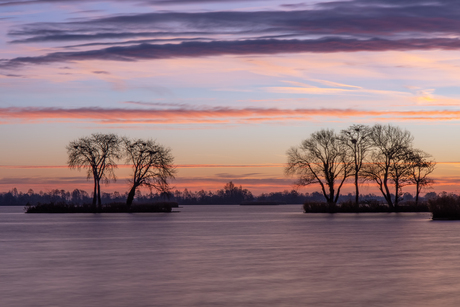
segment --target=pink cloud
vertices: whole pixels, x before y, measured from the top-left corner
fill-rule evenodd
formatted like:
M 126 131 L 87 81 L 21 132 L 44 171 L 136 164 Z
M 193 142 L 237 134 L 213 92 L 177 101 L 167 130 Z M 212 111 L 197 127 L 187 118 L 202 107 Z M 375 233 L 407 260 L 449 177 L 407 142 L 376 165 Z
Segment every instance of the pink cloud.
M 8 108 L 0 108 L 0 119 L 5 123 L 12 123 L 16 120 L 23 122 L 49 121 L 72 122 L 95 122 L 101 124 L 215 124 L 281 121 L 304 120 L 320 117 L 348 118 L 355 117 L 370 117 L 377 120 L 382 119 L 388 120 L 392 119 L 408 121 L 444 120 L 445 121 L 460 120 L 460 110 L 416 110 L 410 111 L 382 110 L 336 109 L 332 108 L 312 109 L 301 108 L 295 109 L 265 108 L 242 108 L 218 107 L 189 108 L 155 109 L 133 109 L 111 108 L 111 109 L 91 107 L 71 109 L 58 108 L 18 107 L 10 107 Z

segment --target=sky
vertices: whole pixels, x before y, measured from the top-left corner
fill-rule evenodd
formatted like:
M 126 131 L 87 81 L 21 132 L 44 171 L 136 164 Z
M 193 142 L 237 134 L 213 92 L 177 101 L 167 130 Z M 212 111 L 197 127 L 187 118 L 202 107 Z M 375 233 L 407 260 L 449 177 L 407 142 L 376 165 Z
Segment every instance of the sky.
M 179 171 L 171 186 L 180 190 L 217 190 L 230 181 L 257 194 L 293 189 L 295 179 L 284 176 L 287 150 L 320 129 L 333 129 L 338 132 L 354 124 L 392 124 L 408 130 L 414 135 L 414 146 L 432 155 L 438 164 L 433 176 L 435 183 L 428 192 L 460 192 L 460 144 L 458 136 L 460 120 L 460 2 L 453 0 L 351 0 L 347 1 L 207 0 L 0 0 L 0 193 L 16 187 L 19 191 L 81 188 L 91 192 L 92 184 L 85 171 L 68 170 L 66 145 L 73 140 L 95 133 L 114 133 L 125 137 L 151 139 L 171 149 Z M 103 187 L 103 191 L 127 191 L 130 168 L 121 164 L 116 172 L 118 181 Z M 362 193 L 377 193 L 374 184 L 368 183 L 362 188 Z M 303 192 L 320 190 L 316 185 L 298 190 Z M 352 185 L 346 185 L 344 192 L 352 192 Z M 403 191 L 413 192 L 410 186 Z

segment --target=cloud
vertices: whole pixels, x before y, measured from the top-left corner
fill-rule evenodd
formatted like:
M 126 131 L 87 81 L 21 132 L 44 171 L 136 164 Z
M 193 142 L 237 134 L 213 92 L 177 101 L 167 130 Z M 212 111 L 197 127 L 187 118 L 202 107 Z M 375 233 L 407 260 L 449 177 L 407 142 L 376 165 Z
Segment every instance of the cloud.
M 158 107 L 180 107 L 187 108 L 188 105 L 184 103 L 173 103 L 155 102 L 151 102 L 133 101 L 125 101 L 121 103 L 128 104 L 146 106 L 153 107 L 151 106 Z
M 111 74 L 109 72 L 105 71 L 92 71 L 92 73 L 97 74 Z
M 140 39 L 134 40 L 123 41 L 103 42 L 99 42 L 74 45 L 65 46 L 61 47 L 67 49 L 71 48 L 73 49 L 77 47 L 101 46 L 111 46 L 128 45 L 132 45 L 144 43 L 162 43 L 173 42 L 196 41 L 209 41 L 209 39 L 204 37 L 189 38 L 179 37 L 178 38 L 164 39 L 152 39 L 138 40 Z M 171 35 L 171 33 L 166 33 L 163 35 Z M 160 34 L 154 33 L 158 36 Z M 186 33 L 189 34 L 191 33 Z
M 19 32 L 10 32 L 9 35 L 34 35 L 34 33 L 40 33 L 44 32 L 48 35 L 38 35 L 30 38 L 13 40 L 9 42 L 14 44 L 23 43 L 48 42 L 84 41 L 115 39 L 143 37 L 156 37 L 176 35 L 193 35 L 210 34 L 206 32 L 129 32 L 82 34 L 75 34 L 58 31 L 40 30 L 42 31 L 30 30 L 29 31 Z M 139 40 L 107 43 L 92 43 L 70 46 L 63 46 L 66 48 L 70 48 L 103 45 L 124 44 L 147 43 L 151 42 L 154 43 L 158 43 L 176 41 L 181 41 L 206 40 L 206 37 L 201 38 L 182 38 L 160 39 L 154 39 L 138 41 Z
M 10 36 L 33 36 L 25 39 L 13 40 L 17 42 L 87 40 L 141 36 L 157 36 L 156 31 L 160 34 L 195 33 L 210 34 L 265 35 L 288 36 L 323 35 L 373 37 L 385 38 L 406 35 L 406 38 L 426 34 L 440 35 L 459 33 L 459 21 L 460 4 L 455 1 L 401 1 L 397 2 L 389 0 L 377 1 L 353 0 L 355 1 L 336 1 L 316 4 L 309 9 L 299 10 L 237 11 L 211 11 L 190 13 L 169 11 L 149 13 L 116 15 L 65 22 L 45 22 L 21 25 L 9 31 Z M 153 3 L 184 3 L 213 2 L 211 1 L 173 1 L 149 1 Z M 48 0 L 42 2 L 60 2 Z
M 166 109 L 157 109 L 153 108 L 145 109 L 105 108 L 90 107 L 73 109 L 45 107 L 41 108 L 33 107 L 9 107 L 0 109 L 0 123 L 47 122 L 51 121 L 78 122 L 92 122 L 100 124 L 122 124 L 126 125 L 141 124 L 163 125 L 180 124 L 223 124 L 240 123 L 281 122 L 303 121 L 320 118 L 346 119 L 356 117 L 377 120 L 422 121 L 460 121 L 460 110 L 376 110 L 342 109 L 325 108 L 317 109 L 300 108 L 294 109 L 268 108 L 245 108 L 213 107 L 187 108 L 181 107 Z
M 8 34 L 12 39 L 9 43 L 29 43 L 82 41 L 82 44 L 71 46 L 75 51 L 59 52 L 0 60 L 0 68 L 14 68 L 22 65 L 91 60 L 135 61 L 141 60 L 232 55 L 246 55 L 315 52 L 319 53 L 336 52 L 428 50 L 456 50 L 460 48 L 460 18 L 460 3 L 456 1 L 441 0 L 435 1 L 416 0 L 408 1 L 378 0 L 354 0 L 325 2 L 305 6 L 309 9 L 277 9 L 261 11 L 208 11 L 191 13 L 168 11 L 114 15 L 57 22 L 40 22 L 18 25 L 9 29 Z M 138 0 L 136 4 L 182 4 L 215 2 L 213 0 Z M 0 0 L 1 5 L 81 2 L 74 0 L 30 0 L 18 1 Z M 110 45 L 115 47 L 86 50 L 91 46 L 95 46 Z M 152 37 L 164 37 L 165 39 L 143 39 Z
M 230 179 L 237 178 L 253 177 L 255 176 L 262 175 L 259 173 L 253 173 L 239 174 L 221 173 L 217 173 L 214 175 L 218 178 Z
M 431 50 L 435 49 L 452 50 L 460 49 L 460 40 L 455 38 L 390 40 L 376 39 L 365 40 L 332 38 L 327 39 L 305 40 L 257 40 L 202 42 L 185 42 L 178 44 L 166 44 L 160 45 L 144 44 L 122 47 L 113 47 L 97 50 L 70 52 L 57 52 L 35 57 L 20 57 L 0 60 L 0 68 L 11 69 L 28 64 L 47 64 L 61 62 L 96 60 L 129 61 L 164 59 L 187 57 L 199 57 L 229 55 L 245 55 L 291 53 L 309 52 L 318 53 L 345 52 L 372 51 L 383 51 L 396 50 L 400 51 L 411 50 Z
M 0 76 L 2 76 L 10 78 L 25 78 L 25 76 L 16 74 L 0 74 Z
M 392 91 L 384 90 L 379 90 L 365 89 L 361 87 L 353 86 L 326 81 L 318 80 L 318 82 L 326 85 L 333 86 L 345 87 L 346 88 L 328 87 L 318 87 L 298 82 L 290 81 L 282 81 L 284 82 L 296 85 L 299 87 L 270 87 L 264 88 L 268 91 L 274 93 L 302 94 L 321 95 L 344 95 L 348 94 L 359 95 L 376 95 L 405 96 L 409 96 L 412 94 L 405 92 Z
M 246 30 L 252 33 L 273 33 L 286 35 L 294 33 L 311 34 L 336 34 L 391 35 L 395 33 L 409 32 L 424 33 L 451 33 L 459 31 L 455 26 L 460 23 L 457 17 L 460 10 L 460 5 L 454 1 L 412 1 L 409 5 L 405 2 L 381 1 L 368 1 L 357 0 L 353 1 L 338 1 L 326 3 L 320 3 L 310 9 L 302 10 L 233 11 L 214 11 L 187 13 L 183 12 L 161 12 L 115 15 L 70 22 L 48 22 L 29 24 L 24 25 L 20 28 L 10 31 L 10 35 L 58 35 L 68 33 L 83 33 L 89 30 L 93 33 L 102 30 L 118 30 L 114 32 L 107 32 L 115 34 L 119 33 L 119 29 L 152 29 L 169 31 L 180 28 L 188 31 L 205 30 L 206 32 L 227 33 Z M 118 27 L 123 24 L 123 28 Z
M 198 4 L 218 2 L 234 2 L 257 1 L 263 1 L 261 0 L 133 0 L 131 1 L 143 4 L 158 5 L 167 5 L 190 4 Z M 94 0 L 15 0 L 0 0 L 0 6 L 15 6 L 22 5 L 45 4 L 56 4 L 75 3 L 90 2 L 94 2 Z M 98 0 L 101 2 L 122 2 L 126 0 Z
M 47 184 L 53 184 L 59 187 L 71 184 L 83 184 L 87 183 L 86 177 L 82 176 L 78 177 L 10 177 L 0 178 L 0 185 L 20 185 L 24 184 L 33 185 L 42 184 L 40 185 Z
M 351 85 L 340 83 L 325 80 L 315 79 L 308 79 L 310 80 L 324 85 L 336 87 L 342 87 L 356 89 L 362 89 L 362 87 Z

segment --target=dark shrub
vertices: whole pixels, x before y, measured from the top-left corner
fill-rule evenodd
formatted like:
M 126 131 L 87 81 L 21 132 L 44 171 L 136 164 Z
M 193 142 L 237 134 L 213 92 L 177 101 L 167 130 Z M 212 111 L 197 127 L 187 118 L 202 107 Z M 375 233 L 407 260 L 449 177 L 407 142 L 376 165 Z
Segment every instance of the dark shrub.
M 358 205 L 357 207 L 355 202 L 351 200 L 346 200 L 348 201 L 341 202 L 338 211 L 341 212 L 359 212 L 359 207 Z
M 178 207 L 178 203 L 174 202 L 165 202 L 147 203 L 133 204 L 132 206 L 128 206 L 123 202 L 117 202 L 106 204 L 99 211 L 97 208 L 90 205 L 79 205 L 69 204 L 62 202 L 55 203 L 51 202 L 51 203 L 42 204 L 38 203 L 37 205 L 32 206 L 28 204 L 25 208 L 26 213 L 96 213 L 100 212 L 105 213 L 119 213 L 142 212 L 171 212 L 173 207 L 174 208 Z
M 430 198 L 428 201 L 429 210 L 432 212 L 432 219 L 460 219 L 460 201 L 459 196 L 451 194 L 444 193 L 439 195 L 435 198 Z
M 328 204 L 324 202 L 308 201 L 304 203 L 303 208 L 305 213 L 329 213 L 330 211 L 329 205 Z
M 415 201 L 411 200 L 407 201 L 402 201 L 398 207 L 398 211 L 401 212 L 429 212 L 428 205 L 427 201 L 419 202 L 417 205 Z
M 428 208 L 426 203 L 422 203 L 416 206 L 414 201 L 408 201 L 401 203 L 401 205 L 396 208 L 391 210 L 388 205 L 378 200 L 373 199 L 361 200 L 357 207 L 355 202 L 351 200 L 347 200 L 342 202 L 337 206 L 332 206 L 324 202 L 307 201 L 303 206 L 304 212 L 307 213 L 365 213 L 367 212 L 370 213 L 372 212 L 376 213 L 381 212 L 428 212 Z
M 68 204 L 64 202 L 51 202 L 49 203 L 43 203 L 45 204 L 38 203 L 34 205 L 27 204 L 24 209 L 26 213 L 80 213 L 87 212 L 92 213 L 97 212 L 95 207 L 88 205 L 83 205 L 81 206 L 73 204 Z
M 384 204 L 380 201 L 375 199 L 364 199 L 366 200 L 361 200 L 360 205 L 360 207 L 369 209 L 369 211 L 375 211 L 380 210 L 384 207 L 388 209 L 388 205 Z
M 102 209 L 102 212 L 107 213 L 118 213 L 116 212 L 123 213 L 129 212 L 130 208 L 127 206 L 126 202 L 114 202 L 106 204 L 105 204 Z

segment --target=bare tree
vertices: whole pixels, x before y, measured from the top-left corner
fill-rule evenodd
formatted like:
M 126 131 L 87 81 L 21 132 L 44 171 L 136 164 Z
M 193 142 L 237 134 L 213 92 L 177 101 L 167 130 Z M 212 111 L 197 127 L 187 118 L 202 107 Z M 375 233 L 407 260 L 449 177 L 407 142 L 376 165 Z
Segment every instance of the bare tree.
M 296 175 L 299 177 L 297 185 L 302 186 L 317 183 L 321 186 L 322 192 L 328 203 L 332 211 L 335 206 L 339 197 L 341 188 L 346 179 L 351 175 L 351 164 L 346 153 L 345 145 L 340 140 L 333 130 L 322 130 L 311 134 L 310 138 L 303 141 L 299 147 L 292 147 L 287 151 L 288 161 L 285 171 L 287 175 Z
M 364 164 L 365 157 L 369 153 L 371 146 L 370 131 L 370 127 L 363 125 L 352 125 L 347 129 L 341 131 L 340 139 L 347 148 L 352 161 L 353 167 L 353 173 L 355 189 L 355 203 L 357 207 L 359 204 L 359 180 L 361 176 L 361 170 Z
M 141 186 L 146 186 L 151 189 L 155 189 L 161 193 L 169 193 L 169 188 L 168 179 L 174 179 L 174 175 L 176 171 L 173 162 L 174 158 L 171 153 L 170 149 L 162 146 L 151 140 L 146 141 L 141 139 L 131 140 L 124 138 L 123 141 L 127 158 L 127 162 L 132 164 L 133 168 L 133 172 L 130 181 L 132 186 L 128 195 L 127 202 L 128 207 L 132 204 L 137 188 Z
M 115 179 L 114 169 L 117 167 L 115 160 L 121 158 L 120 145 L 120 140 L 118 136 L 114 134 L 106 134 L 96 133 L 88 137 L 83 137 L 69 143 L 67 147 L 68 157 L 69 155 L 68 164 L 71 169 L 87 169 L 87 174 L 88 178 L 94 177 L 94 185 L 93 206 L 96 206 L 96 198 L 100 210 L 102 208 L 101 201 L 100 181 L 107 182 L 111 179 Z
M 369 180 L 376 182 L 389 207 L 392 209 L 397 208 L 401 194 L 401 190 L 403 186 L 410 183 L 410 168 L 407 162 L 411 149 L 413 138 L 411 134 L 406 130 L 402 130 L 401 128 L 389 125 L 376 125 L 371 128 L 370 136 L 372 143 L 372 151 L 370 155 L 370 159 L 363 169 L 362 174 Z M 392 196 L 390 190 L 390 184 L 394 185 L 394 199 Z
M 409 165 L 410 177 L 411 181 L 416 187 L 415 204 L 418 205 L 419 197 L 421 191 L 426 187 L 432 184 L 434 181 L 428 177 L 434 170 L 436 165 L 435 161 L 431 159 L 431 155 L 428 154 L 420 150 L 415 149 L 410 152 L 408 160 Z

